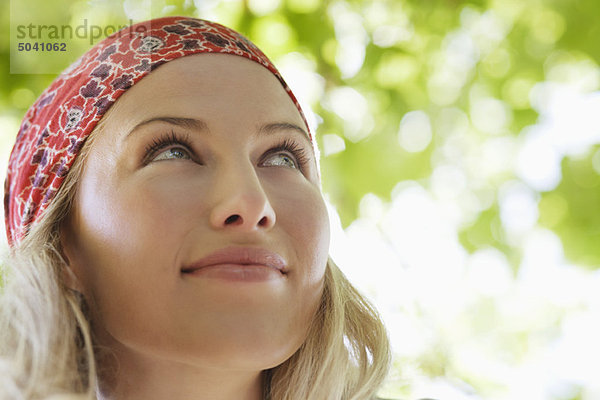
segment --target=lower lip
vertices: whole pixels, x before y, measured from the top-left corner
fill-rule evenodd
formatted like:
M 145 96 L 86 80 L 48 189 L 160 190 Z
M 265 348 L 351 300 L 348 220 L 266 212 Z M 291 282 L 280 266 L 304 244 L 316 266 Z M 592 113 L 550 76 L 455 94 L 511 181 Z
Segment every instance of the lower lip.
M 189 272 L 185 272 L 184 275 L 185 275 L 230 281 L 249 282 L 262 282 L 276 279 L 280 279 L 285 276 L 281 271 L 275 268 L 263 265 L 220 264 L 205 267 Z

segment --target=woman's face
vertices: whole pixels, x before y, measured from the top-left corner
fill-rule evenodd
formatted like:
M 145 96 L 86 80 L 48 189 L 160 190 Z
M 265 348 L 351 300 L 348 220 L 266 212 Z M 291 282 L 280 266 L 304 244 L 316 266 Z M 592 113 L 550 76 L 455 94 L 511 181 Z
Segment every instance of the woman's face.
M 208 54 L 185 57 L 163 65 L 126 92 L 110 111 L 91 148 L 79 186 L 73 210 L 61 234 L 70 266 L 78 277 L 91 308 L 93 328 L 101 343 L 119 352 L 123 357 L 156 358 L 196 365 L 222 368 L 267 369 L 284 361 L 297 350 L 306 337 L 308 326 L 320 302 L 329 243 L 328 218 L 319 188 L 315 157 L 298 111 L 275 76 L 255 62 L 237 56 Z

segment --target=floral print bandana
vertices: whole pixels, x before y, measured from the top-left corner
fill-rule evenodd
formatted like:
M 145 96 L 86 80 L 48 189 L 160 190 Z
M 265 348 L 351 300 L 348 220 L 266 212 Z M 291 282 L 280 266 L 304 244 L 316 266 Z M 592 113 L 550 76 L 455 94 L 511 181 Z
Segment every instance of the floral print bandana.
M 25 237 L 33 223 L 39 220 L 58 191 L 86 139 L 108 108 L 129 88 L 161 64 L 184 56 L 201 53 L 225 53 L 244 57 L 261 64 L 277 77 L 298 109 L 306 125 L 310 141 L 314 142 L 304 115 L 297 100 L 275 67 L 257 47 L 238 33 L 217 23 L 185 17 L 166 17 L 133 25 L 112 35 L 93 47 L 62 73 L 41 95 L 27 112 L 21 125 L 9 161 L 4 200 L 6 229 L 9 246 L 14 247 Z

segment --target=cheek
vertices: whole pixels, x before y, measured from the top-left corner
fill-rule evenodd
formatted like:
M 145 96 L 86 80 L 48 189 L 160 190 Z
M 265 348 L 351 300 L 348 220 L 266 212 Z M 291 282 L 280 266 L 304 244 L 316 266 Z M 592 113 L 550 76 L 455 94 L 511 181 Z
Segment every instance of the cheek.
M 182 238 L 194 225 L 191 207 L 201 207 L 200 202 L 188 193 L 180 193 L 181 187 L 178 180 L 164 180 L 118 186 L 100 179 L 87 179 L 78 199 L 79 221 L 78 234 L 80 254 L 79 264 L 83 273 L 85 285 L 93 299 L 94 306 L 102 325 L 113 335 L 123 339 L 133 332 L 147 332 L 147 325 L 161 326 L 166 321 L 153 319 L 161 315 L 169 316 L 169 302 L 177 288 L 178 275 L 174 270 L 178 266 Z
M 320 259 L 326 258 L 328 252 L 330 240 L 329 221 L 325 204 L 320 194 L 315 191 L 317 193 L 311 193 L 304 199 L 299 199 L 301 203 L 288 210 L 293 219 L 292 223 L 300 228 L 299 231 L 298 243 L 305 253 L 311 254 Z
M 329 250 L 330 235 L 328 215 L 324 201 L 318 189 L 312 185 L 306 190 L 285 191 L 280 193 L 292 193 L 281 197 L 276 206 L 277 225 L 289 236 L 289 241 L 302 273 L 309 285 L 315 285 L 321 282 L 323 278 Z
M 203 212 L 202 193 L 197 189 L 204 184 L 196 178 L 197 185 L 190 185 L 194 180 L 172 173 L 166 178 L 158 174 L 149 179 L 136 178 L 117 184 L 110 180 L 90 179 L 81 192 L 80 200 L 82 217 L 80 221 L 85 221 L 85 227 L 94 240 L 103 241 L 108 248 L 119 249 L 120 253 L 127 249 L 126 253 L 140 254 L 144 250 L 160 251 L 165 246 L 153 247 L 153 243 L 178 242 L 182 233 L 190 229 L 194 222 L 190 216 L 196 212 Z

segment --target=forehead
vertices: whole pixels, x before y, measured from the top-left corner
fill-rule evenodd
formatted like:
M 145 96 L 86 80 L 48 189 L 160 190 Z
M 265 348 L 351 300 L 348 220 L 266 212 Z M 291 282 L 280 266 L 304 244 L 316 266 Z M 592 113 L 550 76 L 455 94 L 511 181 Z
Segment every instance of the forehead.
M 180 58 L 161 66 L 124 93 L 105 117 L 104 125 L 111 128 L 110 131 L 128 131 L 140 122 L 153 117 L 177 117 L 200 118 L 211 124 L 219 123 L 222 119 L 235 118 L 255 119 L 257 124 L 269 119 L 294 123 L 304 127 L 302 117 L 280 82 L 269 70 L 257 63 L 242 57 L 224 54 L 199 54 Z

